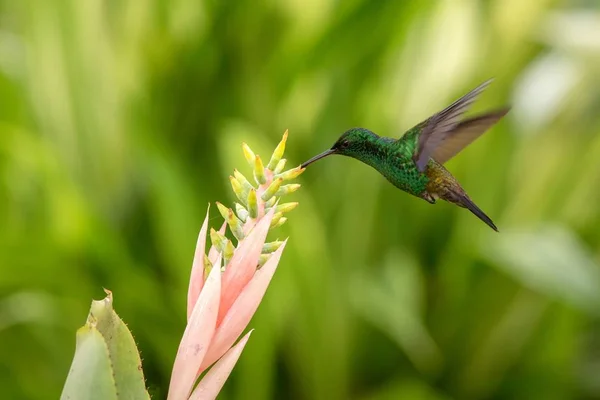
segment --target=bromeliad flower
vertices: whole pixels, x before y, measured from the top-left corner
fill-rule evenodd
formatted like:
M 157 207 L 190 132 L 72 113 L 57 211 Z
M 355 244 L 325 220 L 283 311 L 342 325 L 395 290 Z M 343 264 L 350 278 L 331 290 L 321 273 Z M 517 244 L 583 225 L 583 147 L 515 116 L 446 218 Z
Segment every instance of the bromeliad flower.
M 168 396 L 169 400 L 200 399 L 215 399 L 231 372 L 250 336 L 250 331 L 234 346 L 235 342 L 249 323 L 260 303 L 280 260 L 286 241 L 265 242 L 268 231 L 285 223 L 286 219 L 283 215 L 296 207 L 298 203 L 278 204 L 279 197 L 297 190 L 300 184 L 283 184 L 299 175 L 304 171 L 299 167 L 284 171 L 286 160 L 282 158 L 287 137 L 287 130 L 266 167 L 259 156 L 254 154 L 247 145 L 243 143 L 243 151 L 246 159 L 252 167 L 256 187 L 236 169 L 230 179 L 233 190 L 240 203 L 235 203 L 235 211 L 217 202 L 217 208 L 225 220 L 220 230 L 210 229 L 211 248 L 206 256 L 206 238 L 208 231 L 208 212 L 199 234 L 191 274 L 188 292 L 187 309 L 188 322 L 177 353 L 172 373 Z M 227 226 L 237 241 L 237 247 L 225 235 Z M 194 385 L 200 375 L 215 362 L 211 368 L 194 389 Z

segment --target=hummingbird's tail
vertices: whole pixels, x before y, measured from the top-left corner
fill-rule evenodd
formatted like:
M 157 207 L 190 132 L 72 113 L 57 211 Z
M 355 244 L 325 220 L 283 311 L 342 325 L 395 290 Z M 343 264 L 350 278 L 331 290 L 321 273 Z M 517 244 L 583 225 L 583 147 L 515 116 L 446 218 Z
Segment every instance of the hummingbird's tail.
M 428 168 L 426 173 L 429 179 L 426 192 L 429 196 L 438 197 L 444 200 L 457 205 L 463 208 L 466 208 L 490 227 L 497 232 L 499 231 L 493 222 L 469 197 L 464 190 L 452 175 L 440 164 L 434 161 Z
M 498 229 L 492 220 L 472 201 L 464 191 L 450 190 L 441 197 L 445 200 L 467 209 L 494 230 L 498 233 Z
M 498 229 L 490 217 L 487 216 L 469 197 L 465 195 L 465 197 L 460 205 L 466 208 L 490 227 L 498 233 Z

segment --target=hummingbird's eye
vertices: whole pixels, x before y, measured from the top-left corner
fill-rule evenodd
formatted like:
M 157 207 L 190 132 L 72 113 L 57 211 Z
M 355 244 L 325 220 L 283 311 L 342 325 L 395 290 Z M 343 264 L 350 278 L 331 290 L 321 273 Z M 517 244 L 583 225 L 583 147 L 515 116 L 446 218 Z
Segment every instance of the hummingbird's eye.
M 347 148 L 350 144 L 351 143 L 347 140 L 345 140 L 341 142 L 340 147 L 343 148 Z

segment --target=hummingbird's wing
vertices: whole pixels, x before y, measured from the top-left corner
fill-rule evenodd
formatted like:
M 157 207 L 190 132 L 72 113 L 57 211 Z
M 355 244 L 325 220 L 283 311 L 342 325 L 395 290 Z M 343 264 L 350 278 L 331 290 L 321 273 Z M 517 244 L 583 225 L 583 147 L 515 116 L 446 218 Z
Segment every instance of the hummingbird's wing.
M 444 164 L 489 129 L 493 125 L 506 115 L 511 108 L 506 108 L 488 113 L 469 119 L 460 122 L 432 152 L 431 157 L 439 163 Z
M 419 170 L 423 171 L 432 155 L 436 149 L 458 125 L 462 116 L 476 99 L 479 94 L 492 82 L 492 78 L 477 87 L 453 103 L 445 109 L 429 118 L 425 123 L 422 131 L 419 136 L 416 150 L 413 156 L 413 158 Z

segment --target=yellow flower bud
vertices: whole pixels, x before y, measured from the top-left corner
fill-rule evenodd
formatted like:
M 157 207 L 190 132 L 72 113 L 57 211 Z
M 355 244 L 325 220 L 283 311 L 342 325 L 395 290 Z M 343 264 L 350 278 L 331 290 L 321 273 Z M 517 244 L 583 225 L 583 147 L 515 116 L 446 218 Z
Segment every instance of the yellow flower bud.
M 281 159 L 277 164 L 277 165 L 273 171 L 274 174 L 278 174 L 282 172 L 285 167 L 287 159 Z
M 254 165 L 255 159 L 255 155 L 254 153 L 246 143 L 243 143 L 242 146 L 243 152 L 246 159 L 248 163 L 252 166 Z
M 275 149 L 269 162 L 267 168 L 271 170 L 274 170 L 281 159 L 285 151 L 285 147 L 288 135 L 288 131 L 286 130 L 284 134 L 282 139 Z
M 249 216 L 252 218 L 257 218 L 258 214 L 258 204 L 257 197 L 255 189 L 251 189 L 248 194 L 247 200 L 246 201 L 248 208 Z
M 261 159 L 258 155 L 255 157 L 254 168 L 254 176 L 257 183 L 262 184 L 266 183 L 266 178 L 263 164 Z
M 299 203 L 297 202 L 289 202 L 291 203 L 286 203 L 278 205 L 276 208 L 276 212 L 286 213 L 291 211 L 297 207 Z

